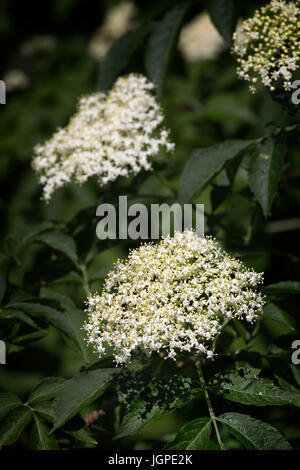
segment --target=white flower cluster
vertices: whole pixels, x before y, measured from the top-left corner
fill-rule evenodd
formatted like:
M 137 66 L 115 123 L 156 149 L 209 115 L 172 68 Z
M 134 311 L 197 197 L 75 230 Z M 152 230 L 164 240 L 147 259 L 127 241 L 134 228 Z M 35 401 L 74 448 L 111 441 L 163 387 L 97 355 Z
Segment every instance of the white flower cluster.
M 106 55 L 114 41 L 121 37 L 126 31 L 128 31 L 133 22 L 136 11 L 136 5 L 132 2 L 126 1 L 122 1 L 109 9 L 101 26 L 95 32 L 88 46 L 88 54 L 94 59 L 98 61 L 103 59 Z
M 213 351 L 209 348 L 213 340 L 220 330 L 225 320 L 232 318 L 244 318 L 249 322 L 254 321 L 257 314 L 262 312 L 264 300 L 253 288 L 262 282 L 262 275 L 246 269 L 239 261 L 228 256 L 213 239 L 206 237 L 200 238 L 193 230 L 187 230 L 182 233 L 176 231 L 174 237 L 166 237 L 158 244 L 147 243 L 132 251 L 125 263 L 118 261 L 113 271 L 109 273 L 101 295 L 93 295 L 88 300 L 89 321 L 83 326 L 88 333 L 88 342 L 93 344 L 100 356 L 104 354 L 106 345 L 114 346 L 116 364 L 129 362 L 132 352 L 139 347 L 149 352 L 156 351 L 165 352 L 166 357 L 175 359 L 177 351 L 202 353 L 209 358 L 213 356 Z
M 214 59 L 220 54 L 225 47 L 225 43 L 221 36 L 211 21 L 209 15 L 205 12 L 198 15 L 190 22 L 183 27 L 180 33 L 179 40 L 179 49 L 186 61 L 192 63 L 202 59 Z
M 143 76 L 134 74 L 119 78 L 112 89 L 108 94 L 96 93 L 80 99 L 77 112 L 71 119 L 67 127 L 57 130 L 49 141 L 36 147 L 33 167 L 40 175 L 39 181 L 44 187 L 43 195 L 45 200 L 49 200 L 55 190 L 69 182 L 74 178 L 77 182 L 82 183 L 92 176 L 97 176 L 100 186 L 112 181 L 121 176 L 127 176 L 131 174 L 136 174 L 143 169 L 151 170 L 151 162 L 150 157 L 157 155 L 162 145 L 169 152 L 173 150 L 175 144 L 169 143 L 167 130 L 162 128 L 163 113 L 152 92 L 154 85 Z
M 272 0 L 270 3 L 256 11 L 253 17 L 243 22 L 234 35 L 234 45 L 233 50 L 238 56 L 238 77 L 251 82 L 250 87 L 251 92 L 255 92 L 258 78 L 260 79 L 263 85 L 274 91 L 277 79 L 283 80 L 283 87 L 286 91 L 290 91 L 292 87 L 291 79 L 295 70 L 299 67 L 300 57 L 300 4 L 299 0 L 288 2 L 284 1 Z

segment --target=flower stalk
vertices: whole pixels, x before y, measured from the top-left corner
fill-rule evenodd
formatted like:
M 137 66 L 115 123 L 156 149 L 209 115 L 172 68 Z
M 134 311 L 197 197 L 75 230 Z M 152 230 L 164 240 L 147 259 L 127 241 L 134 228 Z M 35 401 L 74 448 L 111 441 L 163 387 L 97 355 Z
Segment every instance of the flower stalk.
M 216 418 L 207 388 L 202 369 L 200 359 L 196 359 L 196 366 L 200 383 L 203 390 L 210 417 L 214 427 L 218 443 L 221 450 L 225 450 L 225 447 L 220 435 Z

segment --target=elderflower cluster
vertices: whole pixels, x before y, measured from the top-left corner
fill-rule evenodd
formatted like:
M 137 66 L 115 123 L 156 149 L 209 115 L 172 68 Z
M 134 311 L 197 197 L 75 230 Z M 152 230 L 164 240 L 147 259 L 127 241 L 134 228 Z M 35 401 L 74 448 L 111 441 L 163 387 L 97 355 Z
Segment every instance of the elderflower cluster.
M 109 9 L 101 26 L 95 32 L 88 46 L 88 54 L 94 59 L 98 61 L 103 59 L 106 55 L 114 41 L 120 38 L 132 26 L 135 14 L 136 14 L 136 7 L 134 3 L 129 1 L 122 1 L 110 9 Z
M 142 169 L 151 170 L 151 157 L 157 155 L 162 145 L 168 153 L 173 150 L 174 144 L 169 142 L 167 130 L 161 127 L 163 119 L 163 113 L 152 92 L 154 85 L 143 76 L 133 74 L 128 76 L 119 78 L 112 89 L 108 94 L 96 93 L 80 99 L 77 111 L 65 128 L 58 129 L 49 141 L 36 147 L 33 167 L 40 176 L 39 181 L 44 186 L 43 193 L 44 199 L 48 201 L 56 189 L 70 182 L 73 178 L 79 183 L 85 182 L 89 177 L 96 176 L 100 186 L 115 180 L 120 176 L 126 176 L 139 173 Z
M 206 13 L 202 13 L 198 15 L 190 22 L 183 27 L 180 33 L 179 40 L 179 49 L 187 62 L 192 63 L 202 59 L 214 59 L 220 54 L 225 47 L 225 43 L 221 36 L 211 21 L 209 15 Z
M 233 318 L 245 319 L 249 322 L 253 322 L 258 314 L 262 312 L 264 300 L 253 288 L 262 282 L 262 275 L 246 268 L 237 260 L 227 255 L 211 237 L 200 238 L 193 230 L 187 230 L 182 233 L 176 231 L 174 237 L 167 236 L 158 244 L 144 244 L 132 251 L 125 263 L 118 261 L 113 271 L 108 274 L 101 296 L 96 294 L 87 299 L 89 320 L 83 325 L 88 334 L 88 342 L 93 344 L 100 356 L 104 354 L 107 343 L 114 348 L 116 364 L 129 362 L 134 349 L 141 348 L 148 352 L 157 351 L 163 352 L 166 357 L 174 359 L 179 351 L 202 353 L 209 358 L 213 356 L 212 341 L 219 333 L 224 321 Z
M 270 3 L 256 11 L 253 17 L 247 20 L 242 23 L 233 37 L 234 43 L 233 51 L 238 55 L 238 64 L 237 73 L 239 78 L 246 80 L 250 82 L 250 90 L 255 93 L 258 77 L 263 85 L 274 91 L 278 80 L 283 81 L 283 87 L 286 91 L 290 91 L 292 87 L 291 81 L 294 71 L 298 68 L 300 59 L 300 4 L 299 0 L 287 2 L 287 1 L 272 0 Z

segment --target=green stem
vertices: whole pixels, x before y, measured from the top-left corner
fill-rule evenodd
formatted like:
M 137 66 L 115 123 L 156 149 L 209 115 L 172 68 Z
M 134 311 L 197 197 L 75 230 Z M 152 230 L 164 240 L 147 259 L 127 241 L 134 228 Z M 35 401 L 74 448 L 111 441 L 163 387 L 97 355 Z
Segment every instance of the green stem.
M 27 402 L 23 404 L 25 405 L 24 406 L 28 407 L 31 411 L 35 412 L 34 408 L 30 406 L 28 402 Z
M 291 125 L 284 128 L 284 129 L 286 132 L 290 132 L 297 129 L 299 127 L 299 123 L 297 123 L 292 125 Z
M 83 283 L 83 287 L 88 297 L 89 296 L 91 295 L 91 292 L 88 280 L 87 270 L 85 264 L 79 264 L 79 269 L 80 269 L 82 273 Z
M 120 424 L 121 414 L 120 416 L 121 408 L 119 404 L 115 409 L 115 419 L 114 428 L 115 434 L 118 434 L 120 428 Z
M 203 389 L 205 398 L 207 405 L 210 417 L 213 423 L 217 439 L 221 450 L 225 450 L 225 447 L 221 439 L 221 438 L 218 427 L 217 422 L 211 402 L 207 389 L 206 383 L 203 374 L 201 364 L 199 359 L 197 360 L 196 361 L 196 366 L 200 383 Z

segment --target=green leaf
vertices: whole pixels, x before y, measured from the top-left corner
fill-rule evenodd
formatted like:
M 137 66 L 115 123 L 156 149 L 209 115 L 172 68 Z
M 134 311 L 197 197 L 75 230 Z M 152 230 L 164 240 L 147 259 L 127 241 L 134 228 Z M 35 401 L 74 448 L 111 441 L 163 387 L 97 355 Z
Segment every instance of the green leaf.
M 161 379 L 145 388 L 131 403 L 122 421 L 119 432 L 116 438 L 127 436 L 136 433 L 151 420 L 170 413 L 176 409 L 182 407 L 200 395 L 201 391 L 198 383 L 194 381 L 189 377 L 173 376 Z
M 209 418 L 203 417 L 191 421 L 181 428 L 173 441 L 164 448 L 167 450 L 205 450 L 209 447 L 211 431 L 211 421 Z
M 0 303 L 1 305 L 6 289 L 6 279 L 4 279 L 1 275 L 0 278 Z
M 72 271 L 65 275 L 52 280 L 50 285 L 74 283 L 75 284 L 82 284 L 82 278 L 77 272 L 73 271 Z
M 45 320 L 64 333 L 74 341 L 79 349 L 81 345 L 77 341 L 77 332 L 74 332 L 74 328 L 66 316 L 60 311 L 48 306 L 42 304 L 36 303 L 23 302 L 21 303 L 12 303 L 6 306 L 8 308 L 22 310 L 37 319 L 39 318 Z
M 222 170 L 226 162 L 236 157 L 254 142 L 250 140 L 229 140 L 222 143 L 217 144 L 210 147 L 197 149 L 185 166 L 180 185 L 179 194 L 179 198 L 182 203 L 188 202 L 199 195 L 204 190 L 207 185 L 218 172 Z
M 140 25 L 127 32 L 114 42 L 112 46 L 101 65 L 98 86 L 100 90 L 105 91 L 110 89 L 119 75 L 127 65 L 133 55 L 141 45 L 146 36 L 150 30 L 150 25 L 146 24 L 147 25 Z
M 50 299 L 55 300 L 59 302 L 63 309 L 74 308 L 75 308 L 75 304 L 73 300 L 68 296 L 66 295 L 51 289 L 44 287 L 43 286 L 40 290 L 40 297 L 44 299 Z
M 4 416 L 5 414 L 14 409 L 20 406 L 22 406 L 22 403 L 19 398 L 15 395 L 11 393 L 0 393 L 0 417 Z
M 81 441 L 88 444 L 97 445 L 98 443 L 93 437 L 89 429 L 84 427 L 76 431 L 74 431 L 66 430 L 65 432 L 75 438 L 76 440 Z
M 300 293 L 300 282 L 298 281 L 281 281 L 283 282 L 279 282 L 265 286 L 264 289 L 264 293 L 269 294 L 296 294 Z
M 28 230 L 19 230 L 15 231 L 11 234 L 8 235 L 6 239 L 7 249 L 9 253 L 14 259 L 19 266 L 21 263 L 20 256 L 24 251 L 27 245 L 35 241 L 35 238 L 44 232 L 48 230 L 53 228 L 53 223 L 49 222 L 45 222 L 35 226 L 35 227 Z
M 236 23 L 236 17 L 234 8 L 234 4 L 233 0 L 209 0 L 207 3 L 207 8 L 210 15 L 212 21 L 220 33 L 228 44 L 231 45 L 232 43 L 232 37 L 235 29 Z
M 56 250 L 63 253 L 65 255 L 76 265 L 77 263 L 77 257 L 76 246 L 74 240 L 69 236 L 63 233 L 56 231 L 52 231 L 50 232 L 46 232 L 41 234 L 35 238 L 35 241 L 39 241 Z
M 68 323 L 68 328 L 70 335 L 74 340 L 79 348 L 83 358 L 85 362 L 94 357 L 93 349 L 87 346 L 86 339 L 86 334 L 82 327 L 87 318 L 86 313 L 83 311 L 77 308 L 75 304 L 71 298 L 65 295 L 50 289 L 46 288 L 41 288 L 41 297 L 45 298 L 57 300 L 61 305 L 64 310 L 65 308 L 64 315 L 67 319 Z
M 112 380 L 119 371 L 116 369 L 101 369 L 88 371 L 80 372 L 64 383 L 57 398 L 57 406 L 54 426 L 53 430 L 54 430 L 60 427 L 67 421 L 74 416 L 84 407 L 88 405 L 101 396 L 110 384 Z
M 128 408 L 130 404 L 139 393 L 152 381 L 152 377 L 153 369 L 152 364 L 146 363 L 144 361 L 134 360 L 124 368 L 123 366 L 119 376 L 117 386 L 116 386 L 119 403 L 120 403 Z
M 52 423 L 54 422 L 55 416 L 55 401 L 51 400 L 53 401 L 45 401 L 41 403 L 35 404 L 34 405 L 34 411 L 47 420 Z
M 17 311 L 7 316 L 10 318 L 21 321 L 22 322 L 35 329 L 40 330 L 40 329 L 38 326 L 28 315 L 21 311 Z
M 226 124 L 231 123 L 241 125 L 243 122 L 252 124 L 256 122 L 256 115 L 241 101 L 240 97 L 235 95 L 231 95 L 227 93 L 218 94 L 214 94 L 209 97 L 205 100 L 203 111 L 208 118 L 214 121 L 222 124 Z
M 76 308 L 77 307 L 71 308 L 69 307 L 64 313 L 70 325 L 72 332 L 72 336 L 75 340 L 79 348 L 83 358 L 86 363 L 95 358 L 96 356 L 92 347 L 87 345 L 87 340 L 86 332 L 83 328 L 83 323 L 87 320 L 87 316 L 85 312 L 81 310 Z
M 48 377 L 41 382 L 30 394 L 29 398 L 28 403 L 38 403 L 49 400 L 57 396 L 65 380 L 59 377 Z
M 187 9 L 190 5 L 190 2 L 184 2 L 174 6 L 172 10 L 168 11 L 162 19 L 154 27 L 149 40 L 146 51 L 145 64 L 148 75 L 152 82 L 156 85 L 158 98 L 161 100 L 163 88 L 163 84 L 167 69 L 171 56 L 172 51 L 174 48 L 180 27 Z
M 297 387 L 296 387 L 287 381 L 286 379 L 275 373 L 273 373 L 274 376 L 278 382 L 280 387 L 286 390 L 293 391 L 297 391 Z
M 249 167 L 249 186 L 258 202 L 262 208 L 265 217 L 269 215 L 277 190 L 278 185 L 283 169 L 286 150 L 286 146 L 284 138 L 276 139 L 269 137 L 256 145 L 252 152 Z
M 288 328 L 291 332 L 295 330 L 295 328 L 293 325 L 293 319 L 284 311 L 276 305 L 273 303 L 269 303 L 264 306 L 263 313 L 263 320 L 271 320 L 283 325 Z
M 250 416 L 238 413 L 225 413 L 217 418 L 217 420 L 224 424 L 230 433 L 243 443 L 247 450 L 290 450 L 291 446 L 284 438 L 277 429 L 266 423 L 260 420 L 255 419 Z
M 300 387 L 300 371 L 299 367 L 296 366 L 291 364 L 290 367 L 291 370 L 293 374 L 295 380 L 298 386 Z
M 0 448 L 4 445 L 10 445 L 18 439 L 22 432 L 32 419 L 33 418 L 33 414 L 32 410 L 24 406 L 23 407 L 19 407 L 7 413 L 1 421 L 0 426 Z
M 25 346 L 26 344 L 30 344 L 43 338 L 46 334 L 46 330 L 39 329 L 38 331 L 35 331 L 31 333 L 16 336 L 13 340 L 14 345 L 20 345 Z
M 100 269 L 96 272 L 90 276 L 89 275 L 89 280 L 90 282 L 101 279 L 104 279 L 111 270 L 113 268 L 109 267 L 105 267 Z
M 34 241 L 37 236 L 38 236 L 42 233 L 54 228 L 54 224 L 51 222 L 44 222 L 42 223 L 37 225 L 28 231 L 21 239 L 21 245 L 23 249 L 25 245 Z
M 276 386 L 271 382 L 265 379 L 261 379 L 250 369 L 243 368 L 233 371 L 229 371 L 217 373 L 209 382 L 208 386 L 212 392 L 229 400 L 240 403 L 259 406 L 293 404 L 293 401 L 300 398 L 300 391 L 295 392 L 284 390 Z
M 34 450 L 54 450 L 59 449 L 54 435 L 49 435 L 50 430 L 47 425 L 42 419 L 35 415 L 34 418 L 34 422 L 30 438 L 30 448 Z

